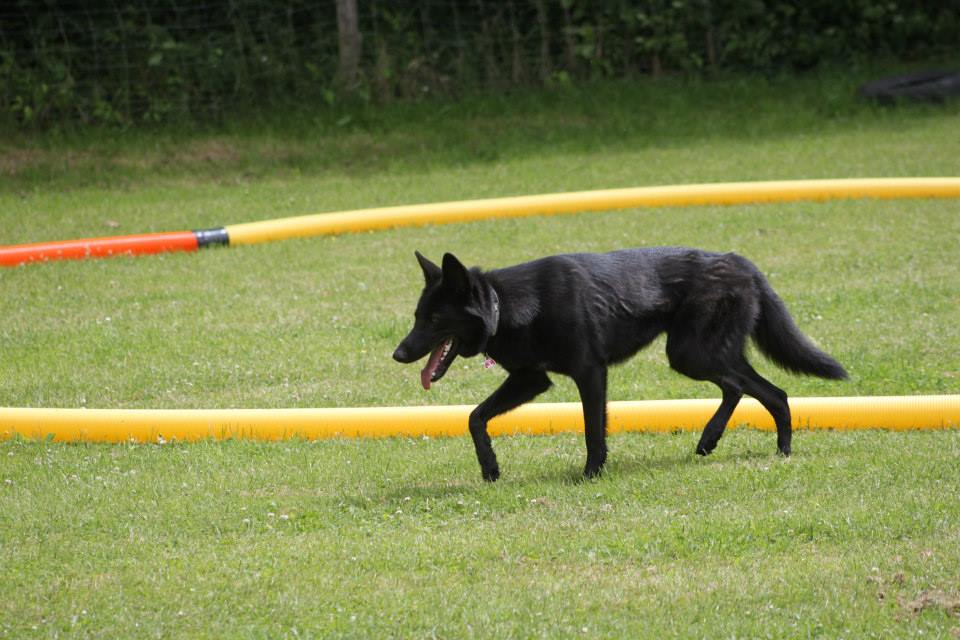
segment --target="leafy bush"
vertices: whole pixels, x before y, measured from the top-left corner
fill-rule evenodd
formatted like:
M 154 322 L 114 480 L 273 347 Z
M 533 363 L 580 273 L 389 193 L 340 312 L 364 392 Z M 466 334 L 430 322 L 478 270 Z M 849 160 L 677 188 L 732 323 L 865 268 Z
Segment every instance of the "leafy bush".
M 355 98 L 384 101 L 463 91 L 636 74 L 794 71 L 882 56 L 906 59 L 933 56 L 952 51 L 960 37 L 960 13 L 939 0 L 644 0 L 434 0 L 416 3 L 358 0 L 363 45 L 359 87 L 350 88 Z M 0 98 L 5 118 L 19 125 L 46 127 L 64 122 L 126 125 L 139 122 L 208 121 L 241 109 L 270 108 L 294 101 L 328 105 L 342 98 L 346 90 L 336 83 L 338 34 L 336 0 L 293 0 L 284 4 L 252 0 L 206 0 L 197 4 L 172 0 L 131 0 L 122 4 L 101 5 L 60 0 L 10 0 L 0 14 Z

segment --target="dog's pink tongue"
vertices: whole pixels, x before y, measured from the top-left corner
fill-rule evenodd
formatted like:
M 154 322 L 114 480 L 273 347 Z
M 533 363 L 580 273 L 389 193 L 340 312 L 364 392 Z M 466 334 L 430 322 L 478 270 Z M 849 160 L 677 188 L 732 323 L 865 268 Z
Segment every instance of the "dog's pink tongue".
M 441 359 L 443 350 L 445 343 L 442 343 L 434 349 L 426 365 L 421 372 L 421 382 L 424 389 L 429 391 L 431 384 L 431 379 Z

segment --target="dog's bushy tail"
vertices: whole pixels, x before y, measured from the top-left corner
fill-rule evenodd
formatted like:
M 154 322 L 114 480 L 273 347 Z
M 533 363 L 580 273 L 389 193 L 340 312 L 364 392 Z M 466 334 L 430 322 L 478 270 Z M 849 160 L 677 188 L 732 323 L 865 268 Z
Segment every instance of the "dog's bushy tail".
M 752 336 L 760 351 L 781 367 L 792 372 L 812 375 L 828 379 L 845 379 L 849 376 L 843 366 L 829 355 L 814 345 L 800 330 L 789 313 L 784 303 L 763 276 L 758 273 L 757 283 L 761 293 L 760 300 L 760 312 Z

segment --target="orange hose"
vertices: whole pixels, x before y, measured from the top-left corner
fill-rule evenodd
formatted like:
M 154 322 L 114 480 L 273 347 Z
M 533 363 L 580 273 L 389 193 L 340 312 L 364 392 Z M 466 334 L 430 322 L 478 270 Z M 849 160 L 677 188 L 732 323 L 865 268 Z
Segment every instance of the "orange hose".
M 50 242 L 34 243 L 0 247 L 0 265 L 11 266 L 32 262 L 52 260 L 149 254 L 174 251 L 196 251 L 198 247 L 197 235 L 191 231 L 118 236 Z

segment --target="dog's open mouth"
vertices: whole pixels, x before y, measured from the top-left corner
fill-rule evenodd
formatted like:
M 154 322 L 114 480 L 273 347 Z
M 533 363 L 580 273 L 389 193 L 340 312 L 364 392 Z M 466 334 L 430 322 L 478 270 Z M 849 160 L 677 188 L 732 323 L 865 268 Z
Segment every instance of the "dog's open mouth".
M 451 337 L 441 342 L 432 352 L 425 367 L 421 370 L 421 382 L 424 389 L 429 391 L 431 383 L 440 379 L 444 374 L 456 356 L 455 339 Z

